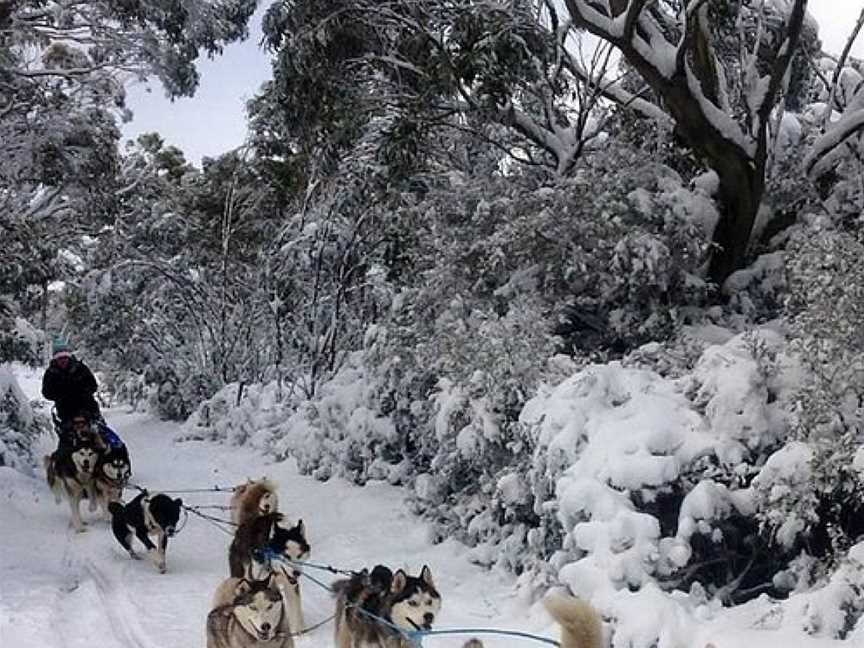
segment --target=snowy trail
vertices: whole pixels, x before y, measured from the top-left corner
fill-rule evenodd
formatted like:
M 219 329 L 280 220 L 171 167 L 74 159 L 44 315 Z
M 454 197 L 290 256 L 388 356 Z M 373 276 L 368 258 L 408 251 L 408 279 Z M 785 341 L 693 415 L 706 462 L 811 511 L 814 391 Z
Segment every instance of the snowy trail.
M 215 586 L 226 576 L 230 534 L 192 515 L 168 549 L 168 574 L 159 574 L 147 559 L 132 561 L 114 539 L 107 521 L 84 511 L 89 530 L 78 535 L 69 528 L 69 509 L 66 501 L 57 507 L 41 473 L 33 478 L 0 466 L 0 648 L 204 648 L 206 618 Z M 133 461 L 133 481 L 154 491 L 231 485 L 266 475 L 279 483 L 280 507 L 291 519 L 303 518 L 312 548 L 311 561 L 353 570 L 381 563 L 416 574 L 428 563 L 444 600 L 436 628 L 478 627 L 517 630 L 556 639 L 559 633 L 539 604 L 532 605 L 516 596 L 513 576 L 481 569 L 467 561 L 468 548 L 453 541 L 430 545 L 425 524 L 407 511 L 402 490 L 380 483 L 359 488 L 337 479 L 324 483 L 299 475 L 290 462 L 274 463 L 251 450 L 200 442 L 174 443 L 179 426 L 117 409 L 106 411 L 106 416 L 128 444 Z M 667 636 L 662 648 L 704 648 L 709 641 L 719 648 L 830 648 L 856 645 L 823 637 L 805 637 L 796 628 L 804 619 L 785 621 L 769 600 L 735 608 L 707 610 L 697 626 L 647 606 L 632 609 L 632 622 L 653 621 L 660 613 Z M 328 592 L 305 579 L 301 587 L 307 627 L 331 616 L 334 605 Z M 331 648 L 333 623 L 328 623 L 295 641 L 298 648 Z M 527 640 L 483 635 L 487 648 L 535 648 L 545 645 Z M 227 504 L 229 494 L 212 492 L 181 495 L 189 505 Z M 466 636 L 426 637 L 424 648 L 462 647 Z M 34 398 L 38 394 L 39 372 L 19 372 L 22 389 Z M 55 440 L 47 436 L 40 440 L 40 456 L 53 450 Z M 651 648 L 653 639 L 630 645 L 630 648 Z M 314 573 L 327 583 L 335 579 L 329 573 Z
M 113 538 L 106 520 L 84 510 L 88 531 L 77 535 L 69 527 L 68 503 L 57 506 L 40 475 L 34 479 L 0 467 L 0 526 L 3 542 L 0 557 L 0 645 L 21 648 L 69 648 L 98 645 L 102 648 L 191 648 L 204 645 L 204 625 L 214 587 L 227 575 L 227 550 L 231 536 L 192 514 L 183 530 L 168 546 L 168 573 L 160 576 L 148 560 L 132 561 Z M 297 474 L 290 463 L 272 463 L 251 451 L 200 442 L 173 443 L 178 427 L 143 415 L 110 410 L 105 415 L 129 446 L 133 464 L 133 481 L 153 491 L 229 485 L 266 474 L 280 484 L 280 508 L 293 519 L 304 519 L 312 548 L 311 560 L 347 568 L 360 568 L 381 562 L 417 573 L 424 564 L 429 564 L 445 601 L 438 627 L 492 627 L 528 629 L 549 636 L 557 634 L 542 614 L 531 615 L 527 606 L 513 596 L 512 578 L 481 570 L 467 561 L 465 547 L 454 542 L 430 545 L 424 524 L 406 511 L 400 490 L 380 483 L 359 488 L 338 480 L 322 483 Z M 333 604 L 327 592 L 307 580 L 303 583 L 304 613 L 309 626 L 332 615 Z M 332 624 L 328 624 L 297 640 L 298 647 L 332 646 Z M 196 493 L 181 496 L 186 504 L 227 504 L 228 493 Z M 425 646 L 461 646 L 466 637 L 427 637 Z M 487 647 L 513 645 L 512 641 L 488 639 Z M 334 579 L 329 573 L 315 574 L 327 583 Z M 44 449 L 50 449 L 50 439 L 45 438 Z

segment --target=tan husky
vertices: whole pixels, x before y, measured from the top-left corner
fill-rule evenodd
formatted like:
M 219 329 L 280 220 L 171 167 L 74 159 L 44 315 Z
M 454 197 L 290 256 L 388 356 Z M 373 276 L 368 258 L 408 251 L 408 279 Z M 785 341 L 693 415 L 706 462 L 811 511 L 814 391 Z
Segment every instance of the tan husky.
M 561 648 L 602 648 L 602 623 L 600 617 L 590 604 L 574 597 L 557 595 L 553 595 L 544 600 L 544 604 L 548 612 L 561 625 Z M 483 648 L 483 643 L 476 639 L 471 639 L 462 648 Z
M 251 480 L 234 488 L 230 503 L 231 520 L 235 525 L 239 526 L 259 516 L 278 512 L 278 504 L 277 485 L 268 479 L 264 478 L 260 480 Z

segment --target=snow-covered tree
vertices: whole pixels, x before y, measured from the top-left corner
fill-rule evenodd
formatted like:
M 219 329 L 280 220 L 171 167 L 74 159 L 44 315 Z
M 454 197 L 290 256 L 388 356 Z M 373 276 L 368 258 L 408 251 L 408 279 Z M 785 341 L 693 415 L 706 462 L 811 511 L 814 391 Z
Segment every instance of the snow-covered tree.
M 782 104 L 788 85 L 788 73 L 806 25 L 806 0 L 751 3 L 716 3 L 701 1 L 648 3 L 644 0 L 565 0 L 573 23 L 615 46 L 662 103 L 662 107 L 674 120 L 677 133 L 720 178 L 717 196 L 722 208 L 713 239 L 717 246 L 711 262 L 710 276 L 720 282 L 743 265 L 763 194 L 777 107 Z M 725 56 L 716 32 L 712 31 L 712 16 L 719 10 L 732 12 L 735 30 L 724 38 L 736 40 L 735 58 Z

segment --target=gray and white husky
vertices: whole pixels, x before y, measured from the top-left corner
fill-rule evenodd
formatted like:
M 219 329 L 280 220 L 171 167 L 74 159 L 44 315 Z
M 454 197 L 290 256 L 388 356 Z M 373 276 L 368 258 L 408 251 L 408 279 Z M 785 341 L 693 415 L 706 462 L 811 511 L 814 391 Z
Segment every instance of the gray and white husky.
M 335 642 L 336 648 L 353 648 L 360 645 L 366 648 L 410 648 L 411 644 L 394 626 L 405 632 L 430 629 L 441 607 L 441 597 L 435 587 L 429 567 L 424 565 L 418 577 L 410 576 L 400 569 L 394 575 L 386 566 L 378 565 L 370 572 L 364 571 L 351 577 L 332 584 L 337 597 Z
M 277 577 L 277 583 L 289 603 L 288 610 L 291 627 L 298 631 L 304 627 L 299 579 L 300 571 L 289 561 L 306 560 L 310 554 L 311 548 L 306 538 L 306 530 L 302 519 L 292 526 L 281 513 L 271 513 L 251 518 L 238 527 L 229 549 L 229 574 L 236 579 L 263 579 L 274 573 Z
M 80 508 L 80 503 L 83 498 L 88 497 L 93 498 L 95 494 L 93 488 L 94 473 L 99 457 L 99 451 L 93 444 L 87 441 L 78 441 L 70 448 L 59 449 L 43 460 L 48 484 L 55 497 L 55 501 L 59 504 L 64 496 L 68 500 L 71 510 L 71 525 L 79 532 L 84 531 L 84 523 L 81 517 Z
M 115 447 L 109 445 L 100 455 L 93 478 L 95 497 L 91 498 L 90 510 L 94 512 L 99 505 L 106 516 L 110 515 L 109 506 L 110 502 L 122 502 L 124 488 L 126 487 L 131 476 L 131 464 L 127 448 L 123 446 Z
M 215 607 L 208 615 L 206 627 L 207 648 L 293 648 L 294 644 L 288 620 L 287 604 L 274 578 L 271 577 L 263 580 L 254 580 L 231 578 L 233 591 L 233 598 L 228 603 Z M 227 583 L 222 583 L 218 589 L 224 590 Z

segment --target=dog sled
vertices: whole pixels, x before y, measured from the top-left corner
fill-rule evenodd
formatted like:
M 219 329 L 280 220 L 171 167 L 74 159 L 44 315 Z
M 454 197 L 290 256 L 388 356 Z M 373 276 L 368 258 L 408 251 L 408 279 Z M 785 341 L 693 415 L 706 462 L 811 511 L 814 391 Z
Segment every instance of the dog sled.
M 74 446 L 77 441 L 94 440 L 99 444 L 110 450 L 125 450 L 126 446 L 120 437 L 107 423 L 102 415 L 98 414 L 94 416 L 81 414 L 73 416 L 70 420 L 63 420 L 58 417 L 56 410 L 52 408 L 51 415 L 54 431 L 58 435 L 59 445 L 58 449 Z M 75 426 L 78 418 L 84 419 L 84 425 Z

